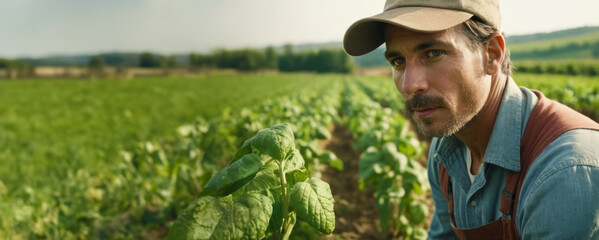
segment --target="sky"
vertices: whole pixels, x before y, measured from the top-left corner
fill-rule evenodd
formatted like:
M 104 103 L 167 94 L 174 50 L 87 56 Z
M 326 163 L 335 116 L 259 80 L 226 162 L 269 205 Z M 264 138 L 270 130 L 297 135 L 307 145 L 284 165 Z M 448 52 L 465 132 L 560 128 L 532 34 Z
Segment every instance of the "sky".
M 382 12 L 384 0 L 194 0 L 0 0 L 0 57 L 42 57 L 55 55 L 95 54 L 107 52 L 133 52 L 150 51 L 161 54 L 206 53 L 218 48 L 238 49 L 243 48 L 262 48 L 268 46 L 280 46 L 287 43 L 296 44 L 341 41 L 347 28 L 355 21 Z M 508 35 L 516 35 L 552 31 L 582 26 L 599 26 L 599 0 L 501 0 L 502 30 Z

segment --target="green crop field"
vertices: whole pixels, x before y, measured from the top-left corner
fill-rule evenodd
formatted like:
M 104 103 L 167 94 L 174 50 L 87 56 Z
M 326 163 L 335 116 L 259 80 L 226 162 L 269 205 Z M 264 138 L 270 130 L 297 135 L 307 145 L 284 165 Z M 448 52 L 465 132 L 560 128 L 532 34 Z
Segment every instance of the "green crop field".
M 221 114 L 227 108 L 233 111 L 250 106 L 265 99 L 290 93 L 306 85 L 324 86 L 325 82 L 316 77 L 308 77 L 300 75 L 225 75 L 215 76 L 152 78 L 129 80 L 60 80 L 54 81 L 40 80 L 0 81 L 0 155 L 3 165 L 0 169 L 0 178 L 10 190 L 21 189 L 25 186 L 35 187 L 55 183 L 66 176 L 66 170 L 92 169 L 117 162 L 119 151 L 131 149 L 144 140 L 167 138 L 173 135 L 176 127 L 185 123 L 193 122 L 196 117 L 212 118 Z
M 514 78 L 517 84 L 541 91 L 549 98 L 551 98 L 571 107 L 576 110 L 588 116 L 596 121 L 599 121 L 599 77 L 593 77 L 554 75 L 519 74 L 518 74 Z
M 251 153 L 262 146 L 255 139 L 251 148 L 240 148 L 246 139 L 251 139 L 257 131 L 279 123 L 289 123 L 295 137 L 295 161 L 302 157 L 305 163 L 294 165 L 292 181 L 304 181 L 309 174 L 329 182 L 335 202 L 336 219 L 353 218 L 357 212 L 384 209 L 387 214 L 370 216 L 365 220 L 374 226 L 372 235 L 381 237 L 385 231 L 396 236 L 423 237 L 428 211 L 425 200 L 428 189 L 423 165 L 425 143 L 418 140 L 401 114 L 402 101 L 389 77 L 370 76 L 296 74 L 234 74 L 179 77 L 146 78 L 129 80 L 27 80 L 0 82 L 0 156 L 3 164 L 0 173 L 0 239 L 163 239 L 176 219 L 216 173 L 236 157 Z M 549 97 L 565 103 L 597 120 L 599 113 L 599 77 L 521 74 L 513 76 L 517 83 L 543 91 Z M 298 220 L 292 234 L 320 237 L 310 229 L 319 223 L 300 221 L 302 213 L 298 212 Z M 266 163 L 260 172 L 248 172 L 268 179 L 268 186 L 278 189 L 278 180 L 263 173 L 276 165 Z M 352 228 L 351 221 L 339 220 L 333 234 L 340 237 Z M 376 209 L 372 200 L 372 192 L 361 192 L 356 186 L 385 193 L 376 195 Z M 216 191 L 228 191 L 229 187 L 213 182 L 207 186 Z M 330 232 L 331 216 L 327 214 L 327 225 L 322 232 Z M 256 188 L 262 183 L 236 182 Z M 401 185 L 399 179 L 409 180 L 409 185 Z M 392 168 L 383 167 L 390 162 L 398 166 Z

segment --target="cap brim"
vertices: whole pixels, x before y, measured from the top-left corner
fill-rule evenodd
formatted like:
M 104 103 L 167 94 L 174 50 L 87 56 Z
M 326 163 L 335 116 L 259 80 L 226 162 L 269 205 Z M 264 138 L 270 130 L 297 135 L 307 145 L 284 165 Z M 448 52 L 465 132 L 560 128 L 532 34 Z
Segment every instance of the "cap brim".
M 385 24 L 391 24 L 415 31 L 424 32 L 434 32 L 448 29 L 469 19 L 474 15 L 470 13 L 454 10 L 424 7 L 403 7 L 392 9 L 370 17 L 362 19 L 356 22 L 349 27 L 345 34 L 343 43 L 345 51 L 350 55 L 355 56 L 363 55 L 377 48 L 385 42 L 384 30 Z

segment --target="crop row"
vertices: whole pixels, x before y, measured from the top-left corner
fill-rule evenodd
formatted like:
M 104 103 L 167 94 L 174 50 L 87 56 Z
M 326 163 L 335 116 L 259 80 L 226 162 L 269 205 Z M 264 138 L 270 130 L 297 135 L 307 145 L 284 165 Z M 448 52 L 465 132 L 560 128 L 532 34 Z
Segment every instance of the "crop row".
M 428 208 L 425 202 L 425 193 L 429 190 L 425 168 L 417 161 L 424 157 L 424 146 L 409 129 L 409 122 L 398 112 L 401 102 L 396 92 L 389 92 L 388 84 L 376 84 L 361 82 L 360 87 L 356 85 L 346 84 L 347 88 L 342 93 L 342 110 L 348 126 L 356 140 L 354 148 L 362 152 L 359 162 L 360 180 L 360 187 L 371 187 L 375 189 L 375 204 L 378 210 L 381 230 L 386 233 L 390 229 L 395 237 L 401 235 L 405 239 L 419 239 L 426 238 L 426 232 L 424 228 L 425 220 L 428 214 Z M 385 105 L 396 106 L 394 110 Z M 371 93 L 369 97 L 366 93 Z

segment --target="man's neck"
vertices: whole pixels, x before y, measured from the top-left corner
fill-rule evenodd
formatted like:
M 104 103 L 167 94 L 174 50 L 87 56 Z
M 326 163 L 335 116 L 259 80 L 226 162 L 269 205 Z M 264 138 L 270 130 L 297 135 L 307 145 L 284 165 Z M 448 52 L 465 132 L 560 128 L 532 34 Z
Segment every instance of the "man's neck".
M 472 165 L 470 170 L 473 175 L 478 174 L 483 161 L 485 152 L 493 130 L 494 125 L 498 112 L 502 97 L 507 81 L 507 75 L 499 74 L 493 77 L 490 92 L 484 105 L 480 112 L 461 130 L 455 134 L 457 138 L 461 140 L 468 148 L 472 155 Z

